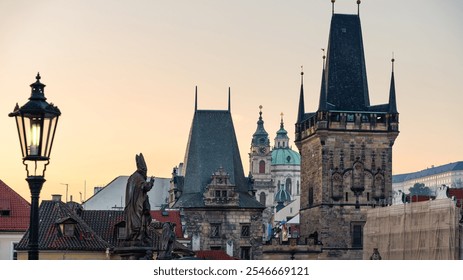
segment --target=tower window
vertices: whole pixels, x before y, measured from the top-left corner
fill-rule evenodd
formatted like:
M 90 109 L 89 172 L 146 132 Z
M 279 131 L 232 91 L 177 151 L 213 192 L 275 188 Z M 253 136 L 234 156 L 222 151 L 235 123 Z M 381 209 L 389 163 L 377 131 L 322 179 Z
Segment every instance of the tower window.
M 292 183 L 291 178 L 287 178 L 286 181 L 286 191 L 290 194 L 292 195 Z
M 352 247 L 355 248 L 362 248 L 363 246 L 363 223 L 353 223 L 351 228 L 352 240 Z
M 259 163 L 259 173 L 261 174 L 265 173 L 265 161 L 261 160 Z
M 266 206 L 266 194 L 263 192 L 261 192 L 260 195 L 259 200 L 262 205 Z

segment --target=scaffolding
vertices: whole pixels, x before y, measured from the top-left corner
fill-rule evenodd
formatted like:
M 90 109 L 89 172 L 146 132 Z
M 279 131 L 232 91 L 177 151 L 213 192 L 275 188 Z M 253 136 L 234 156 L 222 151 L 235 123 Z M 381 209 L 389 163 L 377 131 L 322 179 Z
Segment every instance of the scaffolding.
M 460 229 L 459 225 L 460 215 L 460 209 L 456 207 L 455 201 L 449 198 L 440 199 L 418 202 L 394 205 L 386 207 L 375 208 L 368 211 L 367 216 L 367 221 L 364 228 L 364 242 L 363 259 L 369 259 L 377 247 L 382 260 L 451 260 L 460 259 L 461 255 L 460 250 Z

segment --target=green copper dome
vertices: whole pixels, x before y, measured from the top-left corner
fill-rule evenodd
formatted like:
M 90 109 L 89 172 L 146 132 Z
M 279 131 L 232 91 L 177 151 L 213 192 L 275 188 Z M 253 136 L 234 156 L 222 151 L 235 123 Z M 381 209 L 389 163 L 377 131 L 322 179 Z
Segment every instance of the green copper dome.
M 285 189 L 281 189 L 276 193 L 275 197 L 275 201 L 278 202 L 290 202 L 291 200 L 291 196 L 287 190 Z
M 300 154 L 296 152 L 289 148 L 277 148 L 272 151 L 272 165 L 300 165 L 301 160 L 300 159 Z

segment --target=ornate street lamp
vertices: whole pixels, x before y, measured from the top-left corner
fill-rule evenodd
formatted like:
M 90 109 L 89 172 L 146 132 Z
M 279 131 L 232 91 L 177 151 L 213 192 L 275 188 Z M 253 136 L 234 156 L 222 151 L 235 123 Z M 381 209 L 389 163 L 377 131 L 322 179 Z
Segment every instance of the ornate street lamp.
M 38 73 L 36 77 L 36 82 L 31 84 L 32 92 L 28 102 L 20 108 L 17 103 L 14 110 L 9 116 L 15 117 L 17 126 L 23 159 L 23 163 L 26 167 L 27 175 L 26 181 L 28 182 L 31 194 L 31 205 L 29 235 L 29 241 L 28 245 L 29 249 L 28 256 L 29 260 L 38 260 L 39 213 L 39 199 L 42 186 L 45 181 L 44 177 L 46 168 L 49 162 L 51 150 L 58 120 L 61 113 L 59 109 L 51 103 L 46 102 L 44 94 L 44 89 L 45 85 L 40 82 L 40 74 Z

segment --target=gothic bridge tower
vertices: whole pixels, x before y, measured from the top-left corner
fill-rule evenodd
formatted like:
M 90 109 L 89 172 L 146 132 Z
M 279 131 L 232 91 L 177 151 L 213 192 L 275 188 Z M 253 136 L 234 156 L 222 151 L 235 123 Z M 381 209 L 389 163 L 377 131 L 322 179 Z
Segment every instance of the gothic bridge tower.
M 323 245 L 324 257 L 330 259 L 362 259 L 363 227 L 366 221 L 366 211 L 372 207 L 380 207 L 388 204 L 392 190 L 392 150 L 394 142 L 399 133 L 399 115 L 397 110 L 394 77 L 394 58 L 392 62 L 392 72 L 389 93 L 389 103 L 379 105 L 370 105 L 360 19 L 359 14 L 335 14 L 333 8 L 327 53 L 323 55 L 323 64 L 319 105 L 315 112 L 306 113 L 304 105 L 304 92 L 301 84 L 298 117 L 295 130 L 295 142 L 301 155 L 301 205 L 300 214 L 301 238 L 311 244 L 315 231 L 318 235 L 318 241 Z

